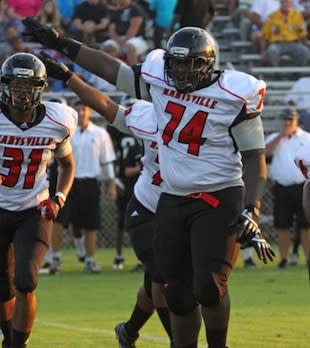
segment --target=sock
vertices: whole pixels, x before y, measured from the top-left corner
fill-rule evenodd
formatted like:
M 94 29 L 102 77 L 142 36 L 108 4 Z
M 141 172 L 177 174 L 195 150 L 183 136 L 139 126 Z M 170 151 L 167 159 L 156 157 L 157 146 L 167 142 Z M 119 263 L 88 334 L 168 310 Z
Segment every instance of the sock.
M 10 346 L 11 340 L 12 324 L 12 320 L 8 320 L 6 321 L 2 321 L 0 322 L 2 334 L 3 334 L 4 342 L 6 345 Z
M 51 264 L 52 262 L 52 251 L 50 247 L 49 249 L 45 255 L 44 259 L 46 263 L 47 262 Z
M 151 317 L 152 313 L 148 313 L 144 311 L 136 304 L 134 309 L 129 320 L 125 323 L 125 328 L 129 336 L 133 337 L 133 338 L 137 336 L 139 331 L 144 325 L 150 317 Z
M 227 328 L 222 328 L 224 329 L 208 329 L 207 334 L 207 339 L 209 346 L 209 348 L 225 348 L 226 346 Z
M 228 289 L 222 298 L 222 300 L 217 305 L 210 307 L 205 307 L 201 306 L 201 312 L 204 319 L 207 336 L 207 340 L 210 348 L 226 348 L 226 342 L 227 334 L 230 312 L 230 298 Z
M 85 263 L 93 263 L 94 262 L 94 258 L 89 256 L 86 256 L 85 259 Z
M 26 348 L 27 342 L 28 344 L 28 339 L 30 335 L 30 332 L 26 333 L 18 331 L 14 329 L 12 331 L 12 335 L 11 348 Z
M 171 326 L 170 319 L 170 315 L 169 311 L 167 307 L 162 307 L 160 308 L 156 308 L 158 315 L 162 324 L 170 339 L 172 339 Z
M 201 316 L 200 307 L 196 306 L 193 311 L 183 315 L 178 315 L 170 311 L 172 334 L 174 341 L 175 347 L 190 348 L 197 348 L 199 333 L 201 325 Z
M 246 260 L 252 257 L 253 249 L 254 248 L 247 248 L 243 250 L 244 261 L 245 260 Z
M 59 259 L 60 261 L 61 257 L 61 252 L 53 252 L 53 259 Z
M 84 256 L 86 253 L 84 243 L 84 238 L 82 237 L 80 238 L 74 238 L 74 243 L 76 250 L 77 255 L 80 256 Z

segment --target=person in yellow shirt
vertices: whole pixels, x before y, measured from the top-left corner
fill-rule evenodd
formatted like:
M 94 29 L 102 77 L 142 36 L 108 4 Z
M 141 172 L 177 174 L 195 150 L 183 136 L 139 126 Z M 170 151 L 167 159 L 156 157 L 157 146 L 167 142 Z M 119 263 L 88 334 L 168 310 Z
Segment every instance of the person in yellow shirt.
M 274 12 L 273 12 L 264 24 L 262 28 L 261 49 L 262 60 L 268 65 L 275 66 L 279 66 L 281 57 L 284 55 L 288 55 L 293 59 L 294 65 L 303 66 L 307 64 L 309 57 L 309 49 L 306 45 L 306 25 L 303 16 L 301 12 L 293 8 L 293 0 L 281 0 L 280 9 Z

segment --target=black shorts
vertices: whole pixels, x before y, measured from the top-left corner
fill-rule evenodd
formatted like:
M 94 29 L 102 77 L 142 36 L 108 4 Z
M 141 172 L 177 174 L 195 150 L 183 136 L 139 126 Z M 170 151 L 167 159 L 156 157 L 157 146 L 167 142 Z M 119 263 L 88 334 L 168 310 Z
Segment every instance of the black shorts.
M 154 254 L 160 270 L 166 282 L 173 280 L 186 281 L 195 281 L 195 275 L 209 273 L 219 273 L 227 279 L 236 261 L 240 246 L 236 242 L 231 226 L 235 224 L 238 219 L 243 208 L 243 188 L 238 186 L 211 193 L 221 202 L 216 209 L 198 198 L 189 198 L 163 193 L 160 198 L 154 220 L 155 235 L 154 240 Z
M 75 179 L 71 190 L 70 197 L 70 203 L 69 205 L 71 210 L 72 224 L 77 227 L 90 230 L 93 229 L 99 229 L 100 225 L 100 185 L 96 179 Z
M 153 233 L 154 235 L 153 222 L 154 214 L 143 206 L 136 198 L 133 194 L 130 200 L 127 207 L 126 218 L 126 222 L 125 226 L 130 238 L 131 244 L 135 253 L 137 257 L 146 267 L 150 274 L 152 280 L 158 282 L 162 282 L 162 277 L 157 266 L 154 261 L 153 244 Z
M 34 270 L 39 270 L 40 264 L 45 253 L 48 249 L 50 243 L 52 230 L 52 221 L 41 218 L 40 211 L 35 208 L 25 210 L 17 212 L 0 209 L 0 225 L 1 229 L 0 238 L 0 279 L 1 299 L 11 297 L 13 292 L 12 285 L 13 276 L 26 280 L 28 274 L 32 274 L 34 283 L 38 273 L 34 274 Z M 14 247 L 14 256 L 12 252 L 12 244 Z
M 297 227 L 302 228 L 309 228 L 310 226 L 307 220 L 302 206 L 303 184 L 299 184 L 287 186 L 283 186 L 279 184 L 275 184 L 273 189 L 274 199 L 274 227 L 278 229 L 287 229 L 292 227 L 295 219 Z

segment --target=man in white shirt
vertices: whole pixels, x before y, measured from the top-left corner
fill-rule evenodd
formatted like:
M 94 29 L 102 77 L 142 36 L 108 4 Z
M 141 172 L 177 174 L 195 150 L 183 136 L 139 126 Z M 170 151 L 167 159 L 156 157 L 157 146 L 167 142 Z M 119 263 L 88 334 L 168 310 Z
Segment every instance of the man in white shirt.
M 298 127 L 298 122 L 299 116 L 297 110 L 293 108 L 289 108 L 282 111 L 280 117 L 282 117 L 282 128 L 280 132 L 273 133 L 266 138 L 266 157 L 272 157 L 269 173 L 271 178 L 274 182 L 274 226 L 278 234 L 280 258 L 279 269 L 287 268 L 287 261 L 290 243 L 291 243 L 291 230 L 295 217 L 297 226 L 300 229 L 301 237 L 301 241 L 306 257 L 307 257 L 309 250 L 310 225 L 305 216 L 302 206 L 302 197 L 303 185 L 305 181 L 304 177 L 297 167 L 292 165 L 296 155 L 303 147 L 310 142 L 310 134 Z
M 116 157 L 111 139 L 108 133 L 105 129 L 94 124 L 90 119 L 92 110 L 81 101 L 75 101 L 74 106 L 78 113 L 78 125 L 76 133 L 72 140 L 73 153 L 76 163 L 75 177 L 70 195 L 71 214 L 75 246 L 81 257 L 83 253 L 83 235 L 85 244 L 85 272 L 92 273 L 98 273 L 101 269 L 96 263 L 94 259 L 96 249 L 97 233 L 100 226 L 100 181 L 106 180 L 106 194 L 108 199 L 112 200 L 116 200 L 116 188 L 114 178 L 114 170 L 113 163 Z

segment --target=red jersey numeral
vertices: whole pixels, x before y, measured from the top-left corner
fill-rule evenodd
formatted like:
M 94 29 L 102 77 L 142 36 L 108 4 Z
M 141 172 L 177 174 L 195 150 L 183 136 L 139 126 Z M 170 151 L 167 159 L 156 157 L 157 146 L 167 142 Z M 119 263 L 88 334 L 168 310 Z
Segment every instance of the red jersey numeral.
M 256 107 L 257 110 L 260 110 L 261 109 L 263 105 L 265 92 L 265 88 L 263 88 L 258 91 L 259 97 L 259 101 Z
M 198 156 L 199 154 L 200 146 L 205 142 L 205 138 L 201 137 L 208 116 L 208 112 L 197 111 L 193 116 L 187 123 L 179 132 L 178 142 L 188 144 L 188 148 L 187 152 L 193 155 Z M 182 105 L 171 102 L 168 102 L 167 106 L 165 110 L 167 113 L 171 114 L 171 119 L 167 124 L 163 132 L 162 137 L 164 145 L 168 145 L 171 140 L 176 129 L 180 123 L 184 114 L 186 107 Z
M 159 170 L 153 175 L 152 180 L 152 184 L 157 186 L 161 186 L 160 185 L 162 181 L 162 179 L 160 174 L 160 170 Z M 154 161 L 155 163 L 159 163 L 159 159 L 158 155 L 157 155 Z M 157 147 L 157 143 L 153 142 L 150 146 L 151 146 L 151 148 L 154 143 Z
M 2 166 L 9 169 L 8 174 L 4 178 L 2 185 L 9 187 L 14 187 L 17 183 L 19 179 L 22 165 L 24 161 L 24 154 L 22 149 L 18 148 L 13 148 L 5 147 L 3 154 L 4 157 L 11 157 L 11 159 L 5 159 Z M 29 160 L 23 186 L 24 189 L 29 189 L 33 188 L 35 181 L 36 174 L 42 159 L 43 149 L 35 149 L 30 152 L 28 159 Z

